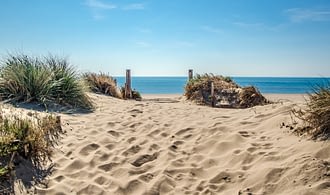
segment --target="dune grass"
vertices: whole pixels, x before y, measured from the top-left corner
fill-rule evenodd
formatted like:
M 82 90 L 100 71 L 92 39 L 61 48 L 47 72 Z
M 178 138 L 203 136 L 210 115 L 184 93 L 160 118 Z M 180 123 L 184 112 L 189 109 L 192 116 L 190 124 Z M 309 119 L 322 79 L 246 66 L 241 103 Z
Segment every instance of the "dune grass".
M 42 166 L 46 164 L 50 158 L 54 144 L 56 144 L 61 133 L 63 133 L 61 126 L 61 117 L 48 114 L 43 116 L 31 113 L 25 116 L 21 113 L 12 114 L 18 111 L 10 110 L 9 113 L 5 114 L 1 110 L 0 121 L 0 193 L 4 193 L 4 191 L 12 191 L 12 183 L 15 179 L 15 167 L 20 161 L 17 159 L 21 158 L 28 162 L 32 165 L 31 170 L 35 169 L 42 170 Z M 37 174 L 35 178 L 39 177 Z
M 83 74 L 83 78 L 86 82 L 90 88 L 90 90 L 96 93 L 98 93 L 103 94 L 122 99 L 125 99 L 126 97 L 125 91 L 125 87 L 123 86 L 119 88 L 115 79 L 109 75 L 101 72 L 97 74 L 98 73 L 92 73 L 91 72 Z M 140 93 L 136 90 L 132 88 L 132 99 L 138 100 L 142 98 Z
M 311 134 L 313 138 L 330 139 L 330 84 L 328 81 L 327 84 L 322 86 L 318 86 L 314 87 L 314 92 L 309 94 L 306 103 L 306 109 L 294 109 L 292 112 L 296 117 L 300 119 L 304 122 L 304 126 L 294 130 L 301 134 L 306 133 Z
M 93 108 L 92 102 L 85 93 L 87 89 L 75 70 L 66 59 L 50 56 L 42 58 L 36 58 L 21 54 L 17 55 L 9 55 L 1 65 L 0 74 L 0 96 L 2 101 L 13 102 L 37 102 L 41 103 L 45 106 L 53 104 L 59 104 L 69 106 L 89 109 Z
M 140 92 L 135 89 L 132 89 L 131 94 L 131 96 L 132 94 L 131 99 L 140 100 L 142 99 L 142 97 L 140 93 Z M 123 85 L 120 90 L 122 96 L 125 100 L 126 95 L 125 91 L 125 87 Z
M 230 77 L 225 77 L 220 75 L 206 74 L 201 75 L 197 74 L 195 75 L 193 79 L 189 80 L 185 87 L 185 91 L 184 95 L 186 96 L 188 100 L 196 100 L 200 103 L 207 103 L 207 102 L 209 98 L 211 87 L 210 83 L 213 82 L 220 88 L 220 87 L 225 89 L 238 87 L 239 86 L 235 83 L 233 81 Z
M 256 88 L 252 86 L 248 87 L 241 87 L 234 82 L 230 77 L 226 77 L 219 75 L 208 74 L 200 75 L 197 74 L 193 79 L 189 80 L 185 87 L 185 95 L 188 100 L 194 101 L 200 104 L 212 105 L 212 98 L 215 98 L 216 107 L 246 108 L 252 107 L 254 106 L 267 104 L 268 102 Z M 211 83 L 213 83 L 215 97 L 211 97 Z
M 102 72 L 98 74 L 96 73 L 89 73 L 91 72 L 83 74 L 83 78 L 86 82 L 92 91 L 96 93 L 106 94 L 107 95 L 118 98 L 123 98 L 123 97 L 120 91 L 117 86 L 117 84 L 114 78 L 107 74 L 103 73 Z

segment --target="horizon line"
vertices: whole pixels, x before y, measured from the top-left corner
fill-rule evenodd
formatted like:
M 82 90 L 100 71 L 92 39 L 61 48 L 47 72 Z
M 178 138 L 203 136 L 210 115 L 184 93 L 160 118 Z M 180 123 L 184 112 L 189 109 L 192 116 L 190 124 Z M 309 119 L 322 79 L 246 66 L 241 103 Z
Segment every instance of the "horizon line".
M 251 78 L 255 77 L 264 78 L 319 78 L 330 79 L 330 76 L 318 76 L 308 75 L 310 76 L 304 75 L 293 75 L 295 76 L 289 75 L 226 75 L 218 75 L 220 76 L 222 76 L 227 77 L 225 76 L 234 77 L 246 77 Z M 188 75 L 130 75 L 133 77 L 188 77 Z M 114 75 L 111 77 L 125 77 L 125 75 Z M 217 76 L 219 76 L 216 74 L 213 75 Z M 194 77 L 196 75 L 195 73 Z M 204 74 L 199 74 L 202 75 Z

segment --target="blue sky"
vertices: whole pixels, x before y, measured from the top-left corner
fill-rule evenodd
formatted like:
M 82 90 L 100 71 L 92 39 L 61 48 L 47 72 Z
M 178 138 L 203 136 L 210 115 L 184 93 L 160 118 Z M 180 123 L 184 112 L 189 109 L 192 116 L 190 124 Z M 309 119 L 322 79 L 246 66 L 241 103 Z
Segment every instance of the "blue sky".
M 130 68 L 133 75 L 185 75 L 190 67 L 197 73 L 212 72 L 218 74 L 233 76 L 315 76 L 330 77 L 330 0 L 134 0 L 0 0 L 0 56 L 5 57 L 8 53 L 21 52 L 31 55 L 45 55 L 49 53 L 67 57 L 81 71 L 107 72 L 113 75 L 124 75 L 125 69 Z

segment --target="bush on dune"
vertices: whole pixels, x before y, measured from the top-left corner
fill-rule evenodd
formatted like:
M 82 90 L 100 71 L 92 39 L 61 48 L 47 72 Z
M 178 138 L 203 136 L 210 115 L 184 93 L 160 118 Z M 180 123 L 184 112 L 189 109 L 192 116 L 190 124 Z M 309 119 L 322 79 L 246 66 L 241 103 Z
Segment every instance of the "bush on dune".
M 118 98 L 122 98 L 121 92 L 120 91 L 117 87 L 117 83 L 116 83 L 115 79 L 107 74 L 101 72 L 101 73 L 98 74 L 94 73 L 85 73 L 83 76 L 84 79 L 87 83 L 92 91 L 96 93 L 106 94 L 107 95 Z
M 191 100 L 201 104 L 211 105 L 212 101 L 211 94 L 211 82 L 214 86 L 214 92 L 216 100 L 219 103 L 215 106 L 223 107 L 240 108 L 246 108 L 254 106 L 259 105 L 267 104 L 268 102 L 254 86 L 246 87 L 241 87 L 234 82 L 230 77 L 227 77 L 210 74 L 206 74 L 202 75 L 196 75 L 193 79 L 189 80 L 185 88 L 185 95 L 189 101 Z
M 306 109 L 293 109 L 293 113 L 297 118 L 301 119 L 304 123 L 303 127 L 299 127 L 294 130 L 300 134 L 309 133 L 314 139 L 318 138 L 325 139 L 330 139 L 330 83 L 326 84 L 328 85 L 322 86 L 318 86 L 314 88 L 314 93 L 309 94 L 309 98 L 306 102 Z
M 48 161 L 51 155 L 53 146 L 57 143 L 60 133 L 63 133 L 61 126 L 61 120 L 59 116 L 50 115 L 48 114 L 43 116 L 30 113 L 24 117 L 24 114 L 20 113 L 12 114 L 18 111 L 13 110 L 9 110 L 10 114 L 5 114 L 1 110 L 0 121 L 0 193 L 8 193 L 12 192 L 13 183 L 17 177 L 16 172 L 16 168 L 20 163 L 24 163 L 31 167 L 25 171 L 25 174 L 33 174 L 32 181 L 22 181 L 25 182 L 40 182 L 37 180 L 45 176 L 39 175 L 43 171 L 43 167 Z
M 109 75 L 102 72 L 98 74 L 94 73 L 87 73 L 83 74 L 83 77 L 86 82 L 89 86 L 92 92 L 103 94 L 122 99 L 126 99 L 125 88 L 124 86 L 118 88 L 117 83 L 115 79 Z M 131 99 L 139 100 L 142 98 L 140 93 L 136 90 L 132 88 L 131 94 L 132 92 Z
M 10 102 L 39 102 L 46 106 L 54 103 L 73 107 L 77 107 L 89 109 L 93 108 L 91 101 L 86 94 L 86 88 L 84 84 L 77 73 L 67 60 L 52 56 L 46 57 L 42 59 L 38 58 L 34 58 L 24 55 L 18 55 L 16 56 L 10 55 L 4 62 L 1 67 L 0 76 L 0 95 L 1 99 Z

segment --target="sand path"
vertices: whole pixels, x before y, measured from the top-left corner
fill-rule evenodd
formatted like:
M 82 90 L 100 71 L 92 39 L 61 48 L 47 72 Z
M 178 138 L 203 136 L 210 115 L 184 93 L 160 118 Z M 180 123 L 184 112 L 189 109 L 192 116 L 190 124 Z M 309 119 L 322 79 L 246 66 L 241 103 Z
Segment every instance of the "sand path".
M 55 165 L 54 171 L 49 180 L 48 189 L 38 189 L 38 194 L 130 194 L 134 195 L 143 194 L 153 195 L 160 194 L 191 194 L 195 195 L 204 194 L 305 194 L 330 194 L 330 142 L 316 142 L 295 136 L 285 128 L 280 128 L 281 123 L 291 121 L 289 111 L 293 103 L 287 100 L 281 103 L 247 109 L 216 109 L 208 107 L 199 106 L 186 102 L 152 100 L 148 101 L 125 101 L 98 95 L 95 97 L 98 107 L 94 113 L 86 114 L 62 115 L 63 126 L 67 133 L 56 150 L 53 158 Z

